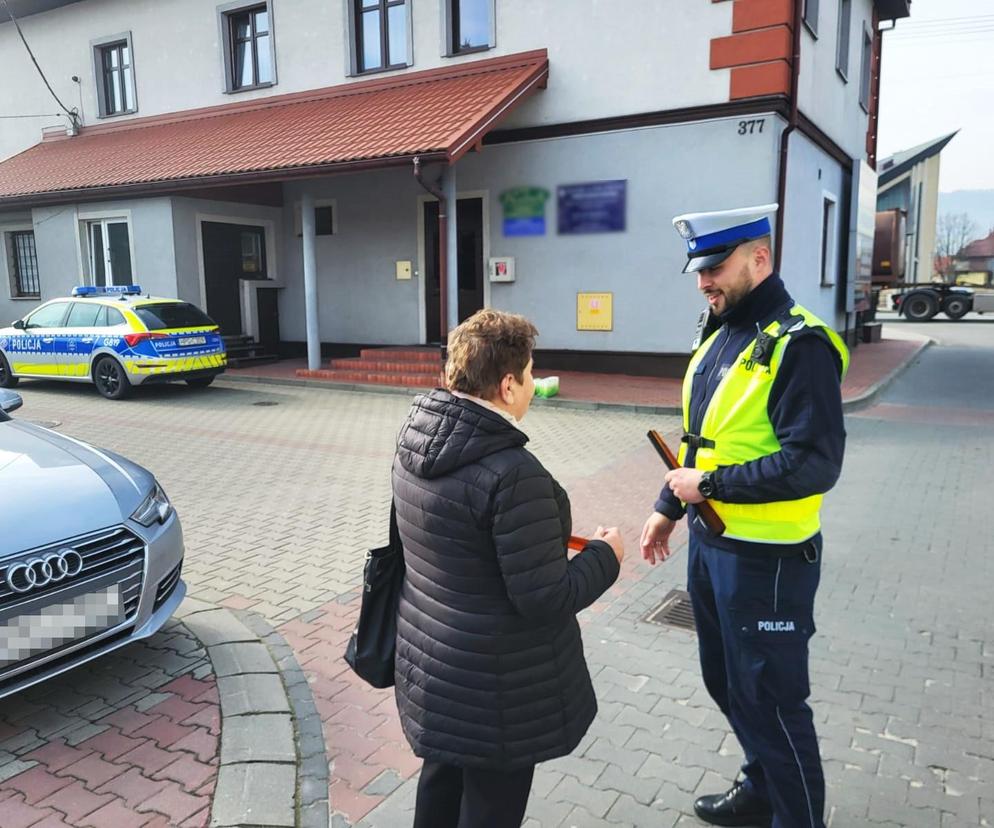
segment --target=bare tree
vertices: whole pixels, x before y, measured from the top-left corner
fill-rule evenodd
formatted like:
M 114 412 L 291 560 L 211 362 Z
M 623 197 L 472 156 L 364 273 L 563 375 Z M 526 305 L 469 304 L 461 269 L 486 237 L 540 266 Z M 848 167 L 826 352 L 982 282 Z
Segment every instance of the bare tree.
M 967 213 L 947 213 L 940 216 L 937 223 L 936 250 L 936 269 L 946 283 L 951 283 L 955 281 L 955 259 L 963 248 L 976 238 L 976 226 Z

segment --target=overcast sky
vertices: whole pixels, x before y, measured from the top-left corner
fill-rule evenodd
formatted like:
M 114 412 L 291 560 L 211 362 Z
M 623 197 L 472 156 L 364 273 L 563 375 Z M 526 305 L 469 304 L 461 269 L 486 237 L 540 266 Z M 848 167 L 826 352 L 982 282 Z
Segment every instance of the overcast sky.
M 943 192 L 964 189 L 994 189 L 994 2 L 990 0 L 912 0 L 911 17 L 898 21 L 896 30 L 884 34 L 878 157 L 882 158 L 961 128 L 961 133 L 943 150 L 940 187 Z

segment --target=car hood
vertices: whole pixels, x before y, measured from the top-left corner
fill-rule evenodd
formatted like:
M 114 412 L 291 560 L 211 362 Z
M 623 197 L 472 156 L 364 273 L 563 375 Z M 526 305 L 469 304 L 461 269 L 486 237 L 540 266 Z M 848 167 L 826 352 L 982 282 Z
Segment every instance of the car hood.
M 150 473 L 125 459 L 47 429 L 14 420 L 0 422 L 0 514 L 3 528 L 0 532 L 0 557 L 120 523 L 131 515 L 151 489 L 153 479 Z

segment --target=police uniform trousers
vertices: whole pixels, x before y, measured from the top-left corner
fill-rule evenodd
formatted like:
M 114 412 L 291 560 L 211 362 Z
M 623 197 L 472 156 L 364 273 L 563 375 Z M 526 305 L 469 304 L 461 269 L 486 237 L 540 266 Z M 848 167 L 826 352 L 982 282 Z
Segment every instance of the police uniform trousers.
M 703 677 L 707 690 L 729 721 L 745 753 L 744 784 L 769 802 L 774 815 L 773 828 L 824 828 L 824 779 L 811 709 L 805 701 L 809 695 L 808 640 L 814 632 L 813 606 L 820 575 L 821 537 L 811 540 L 805 554 L 786 557 L 731 551 L 710 546 L 700 533 L 691 532 L 688 561 L 688 588 L 696 620 Z

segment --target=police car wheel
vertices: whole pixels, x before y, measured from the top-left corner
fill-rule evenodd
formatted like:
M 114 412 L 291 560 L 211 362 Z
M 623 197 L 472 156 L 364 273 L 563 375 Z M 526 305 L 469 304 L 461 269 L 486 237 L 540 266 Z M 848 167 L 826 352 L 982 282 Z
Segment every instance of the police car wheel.
M 104 357 L 99 360 L 94 367 L 93 374 L 94 382 L 99 393 L 107 399 L 116 400 L 127 397 L 131 390 L 131 385 L 122 366 L 114 359 L 110 357 Z
M 0 354 L 0 387 L 7 388 L 12 388 L 18 386 L 19 378 L 13 376 L 8 362 L 3 354 Z
M 186 380 L 187 385 L 193 388 L 199 388 L 197 389 L 205 388 L 211 385 L 215 378 L 213 375 L 208 377 L 192 378 Z

